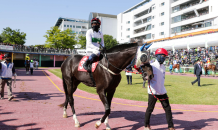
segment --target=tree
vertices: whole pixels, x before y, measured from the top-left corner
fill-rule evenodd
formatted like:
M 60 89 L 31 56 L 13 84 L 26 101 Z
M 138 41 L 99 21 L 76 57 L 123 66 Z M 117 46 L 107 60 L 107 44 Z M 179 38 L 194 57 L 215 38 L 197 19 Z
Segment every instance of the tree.
M 116 39 L 113 39 L 113 36 L 109 35 L 104 34 L 106 35 L 102 36 L 104 37 L 104 42 L 106 49 L 109 49 L 119 44 Z
M 3 41 L 2 37 L 1 36 L 0 34 L 0 43 L 4 42 Z
M 45 35 L 43 36 L 47 39 L 46 42 L 45 46 L 47 47 L 62 48 L 68 48 L 72 49 L 74 48 L 73 44 L 74 45 L 78 42 L 75 39 L 75 34 L 71 32 L 73 31 L 70 29 L 69 29 L 62 31 L 56 26 L 55 27 L 51 27 L 51 30 L 47 30 L 47 35 Z
M 21 45 L 25 44 L 26 37 L 26 33 L 22 32 L 21 33 L 19 29 L 13 30 L 9 27 L 5 27 L 7 28 L 3 28 L 2 37 L 4 43 L 17 44 Z
M 82 35 L 80 35 L 78 36 L 79 40 L 78 44 L 82 45 L 81 46 L 81 48 L 85 49 L 86 47 L 86 36 Z

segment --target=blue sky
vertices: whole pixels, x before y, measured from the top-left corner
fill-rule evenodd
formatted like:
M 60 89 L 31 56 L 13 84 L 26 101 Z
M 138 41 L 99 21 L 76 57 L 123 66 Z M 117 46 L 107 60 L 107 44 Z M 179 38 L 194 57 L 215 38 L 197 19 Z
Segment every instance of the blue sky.
M 27 34 L 26 41 L 25 45 L 29 45 L 44 44 L 46 39 L 43 37 L 48 29 L 53 26 L 58 18 L 61 17 L 84 19 L 88 20 L 89 12 L 95 12 L 116 15 L 124 11 L 144 0 L 0 0 L 0 34 L 3 30 L 3 28 L 9 27 L 13 29 L 20 29 L 21 32 L 25 32 Z

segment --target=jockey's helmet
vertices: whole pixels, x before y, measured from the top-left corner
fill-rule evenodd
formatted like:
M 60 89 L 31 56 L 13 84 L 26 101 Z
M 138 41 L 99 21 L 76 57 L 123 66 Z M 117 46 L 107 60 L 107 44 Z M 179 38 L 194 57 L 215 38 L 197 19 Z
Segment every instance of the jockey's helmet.
M 91 26 L 93 23 L 97 23 L 97 24 L 101 25 L 101 20 L 100 22 L 99 18 L 93 18 L 91 21 Z
M 155 55 L 162 54 L 166 55 L 167 57 L 168 55 L 168 53 L 166 49 L 162 48 L 158 48 L 155 52 Z

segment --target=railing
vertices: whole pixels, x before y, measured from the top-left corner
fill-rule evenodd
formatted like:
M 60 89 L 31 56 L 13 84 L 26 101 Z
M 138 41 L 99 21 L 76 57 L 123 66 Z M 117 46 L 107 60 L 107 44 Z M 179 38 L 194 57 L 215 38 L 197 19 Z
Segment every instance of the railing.
M 1 47 L 0 52 L 1 50 L 4 51 L 18 52 L 31 53 L 39 53 L 54 54 L 72 54 L 73 52 L 73 50 L 69 49 L 59 49 L 43 48 L 37 48 L 33 47 L 35 48 L 30 47 L 18 46 L 20 47 L 16 46 L 12 46 L 13 48 L 13 50 L 9 49 L 11 50 L 4 48 L 6 49 L 2 48 Z M 1 45 L 4 46 L 6 45 Z

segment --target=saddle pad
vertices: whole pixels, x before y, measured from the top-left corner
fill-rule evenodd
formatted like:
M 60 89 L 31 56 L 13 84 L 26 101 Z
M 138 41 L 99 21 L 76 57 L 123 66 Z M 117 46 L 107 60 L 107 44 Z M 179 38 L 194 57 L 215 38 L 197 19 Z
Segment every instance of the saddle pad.
M 85 56 L 80 60 L 78 68 L 78 71 L 82 71 L 86 72 L 88 71 L 83 68 L 83 65 L 85 62 L 89 57 L 90 56 Z M 99 61 L 94 61 L 92 64 L 92 72 L 94 72 L 97 66 Z

